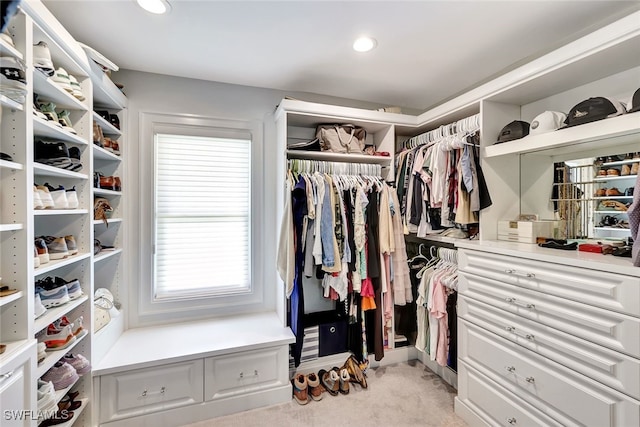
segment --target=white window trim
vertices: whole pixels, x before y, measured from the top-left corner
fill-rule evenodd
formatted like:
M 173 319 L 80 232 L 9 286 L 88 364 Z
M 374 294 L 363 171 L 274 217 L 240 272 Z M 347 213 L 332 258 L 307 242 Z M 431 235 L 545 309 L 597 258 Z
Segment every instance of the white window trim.
M 139 323 L 153 323 L 259 312 L 264 311 L 266 299 L 265 268 L 262 254 L 265 247 L 264 231 L 266 227 L 263 216 L 265 201 L 264 140 L 262 123 L 258 121 L 228 120 L 189 115 L 153 113 L 141 112 L 139 128 L 140 136 L 139 152 L 140 164 L 140 199 L 137 203 L 139 208 L 140 239 L 138 243 L 140 254 L 140 265 L 138 273 L 137 314 Z M 158 132 L 162 133 L 185 132 L 192 135 L 211 135 L 207 129 L 215 129 L 217 135 L 223 134 L 234 135 L 241 131 L 249 132 L 251 136 L 251 237 L 250 244 L 252 267 L 250 274 L 252 281 L 251 291 L 242 294 L 165 300 L 155 300 L 153 293 L 153 279 L 154 205 L 154 135 Z

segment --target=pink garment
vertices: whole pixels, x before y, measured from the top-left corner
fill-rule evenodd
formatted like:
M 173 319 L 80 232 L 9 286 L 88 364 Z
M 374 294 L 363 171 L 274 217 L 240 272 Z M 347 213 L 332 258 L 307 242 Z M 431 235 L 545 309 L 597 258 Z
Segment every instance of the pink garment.
M 393 316 L 393 304 L 391 284 L 390 265 L 390 257 L 388 253 L 383 255 L 384 260 L 386 281 L 387 281 L 388 287 L 387 291 L 383 294 L 383 298 L 384 314 L 385 320 L 390 320 Z
M 447 299 L 444 287 L 441 282 L 439 277 L 435 277 L 432 297 L 431 314 L 435 316 L 438 320 L 438 338 L 436 354 L 436 362 L 442 366 L 447 366 L 448 352 L 448 323 L 446 307 L 446 301 Z

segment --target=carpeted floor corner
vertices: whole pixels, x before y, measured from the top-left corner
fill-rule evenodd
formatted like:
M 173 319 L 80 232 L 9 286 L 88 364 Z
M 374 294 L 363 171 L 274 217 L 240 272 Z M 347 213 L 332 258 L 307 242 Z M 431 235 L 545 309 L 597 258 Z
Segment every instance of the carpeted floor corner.
M 465 422 L 454 414 L 454 399 L 456 391 L 420 362 L 412 361 L 370 369 L 367 376 L 369 386 L 366 390 L 352 384 L 350 394 L 334 396 L 324 392 L 322 401 L 311 401 L 306 405 L 299 405 L 293 400 L 289 403 L 239 413 L 207 420 L 189 425 L 189 427 L 251 427 L 276 426 L 280 427 L 299 426 L 309 427 L 336 426 L 344 427 L 355 426 L 407 427 L 411 426 L 432 427 L 466 427 Z

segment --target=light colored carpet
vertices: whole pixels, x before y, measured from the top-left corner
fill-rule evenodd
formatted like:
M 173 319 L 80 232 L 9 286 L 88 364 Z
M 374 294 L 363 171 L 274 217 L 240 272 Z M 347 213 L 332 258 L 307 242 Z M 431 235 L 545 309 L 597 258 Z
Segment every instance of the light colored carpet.
M 393 427 L 408 426 L 435 427 L 466 427 L 465 422 L 454 414 L 453 402 L 457 391 L 417 360 L 370 369 L 368 370 L 368 389 L 363 389 L 353 384 L 349 394 L 333 396 L 325 392 L 321 401 L 311 401 L 306 405 L 300 405 L 293 400 L 289 403 L 252 410 L 191 424 L 189 427 L 249 427 L 276 426 L 280 427 L 297 426 L 311 427 L 330 426 L 376 426 Z

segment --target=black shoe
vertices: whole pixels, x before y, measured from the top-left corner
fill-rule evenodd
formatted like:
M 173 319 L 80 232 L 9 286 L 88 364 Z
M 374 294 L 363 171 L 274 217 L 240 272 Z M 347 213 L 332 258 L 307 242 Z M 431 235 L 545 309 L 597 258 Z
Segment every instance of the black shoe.
M 69 169 L 76 172 L 81 170 L 83 166 L 80 162 L 81 158 L 80 155 L 81 157 L 80 149 L 77 147 L 71 147 L 68 149 L 69 153 L 70 159 L 72 163 L 72 167 Z
M 57 167 L 59 168 L 71 170 L 73 165 L 69 153 L 67 146 L 63 142 L 55 143 L 48 143 L 38 140 L 35 143 L 35 151 L 34 158 L 35 162 L 42 163 L 46 165 Z
M 541 243 L 537 246 L 548 248 L 566 250 L 576 250 L 578 247 L 578 243 L 576 242 L 569 243 L 565 244 L 561 244 L 554 241 L 550 241 L 545 243 Z
M 96 114 L 97 114 L 102 117 L 105 121 L 110 122 L 110 115 L 108 111 L 104 110 L 94 110 Z
M 625 196 L 633 196 L 634 191 L 634 187 L 630 187 L 626 189 L 624 193 Z
M 12 163 L 13 159 L 10 155 L 9 155 L 5 153 L 1 152 L 0 153 L 0 159 L 2 160 L 11 161 Z
M 632 247 L 630 246 L 625 246 L 623 247 L 615 248 L 612 253 L 614 256 L 631 258 L 632 256 Z
M 109 117 L 109 121 L 113 126 L 119 130 L 120 130 L 120 124 L 118 116 L 114 114 L 110 114 Z

